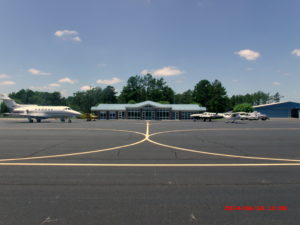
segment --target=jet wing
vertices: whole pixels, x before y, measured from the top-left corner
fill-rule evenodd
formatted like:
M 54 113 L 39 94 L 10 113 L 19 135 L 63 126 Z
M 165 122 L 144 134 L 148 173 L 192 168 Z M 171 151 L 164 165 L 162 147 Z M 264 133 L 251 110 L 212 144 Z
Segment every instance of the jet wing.
M 35 118 L 40 118 L 42 119 L 49 118 L 49 115 L 45 113 L 39 112 L 29 112 L 31 113 L 26 113 L 18 114 L 21 116 Z

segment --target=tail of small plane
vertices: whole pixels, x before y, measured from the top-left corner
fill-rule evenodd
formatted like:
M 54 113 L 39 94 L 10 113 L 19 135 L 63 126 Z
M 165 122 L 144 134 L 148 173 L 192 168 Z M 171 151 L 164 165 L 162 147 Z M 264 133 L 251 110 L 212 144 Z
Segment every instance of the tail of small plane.
M 10 99 L 7 95 L 3 94 L 0 94 L 0 100 L 3 100 L 4 104 L 10 109 L 8 110 L 13 110 L 15 108 L 19 106 L 14 100 Z

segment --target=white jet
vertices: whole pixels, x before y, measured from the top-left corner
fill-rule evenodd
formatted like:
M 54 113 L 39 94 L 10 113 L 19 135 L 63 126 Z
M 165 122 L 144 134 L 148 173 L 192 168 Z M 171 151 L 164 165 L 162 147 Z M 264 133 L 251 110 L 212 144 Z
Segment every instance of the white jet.
M 35 105 L 21 104 L 17 104 L 14 100 L 10 99 L 7 95 L 1 94 L 0 95 L 0 100 L 3 100 L 4 104 L 7 106 L 10 111 L 9 115 L 27 117 L 29 122 L 32 123 L 34 118 L 39 123 L 40 123 L 42 119 L 53 118 L 60 118 L 60 120 L 64 123 L 66 118 L 68 118 L 68 122 L 71 123 L 71 119 L 69 118 L 81 115 L 82 114 L 68 107 L 64 106 L 41 106 Z

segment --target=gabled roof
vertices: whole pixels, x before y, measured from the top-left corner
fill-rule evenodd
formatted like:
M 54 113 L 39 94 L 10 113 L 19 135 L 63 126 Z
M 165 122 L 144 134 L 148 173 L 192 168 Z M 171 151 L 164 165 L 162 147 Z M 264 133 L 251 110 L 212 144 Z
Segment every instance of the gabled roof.
M 167 106 L 170 104 L 163 104 L 147 100 L 147 101 L 142 102 L 134 104 L 127 104 L 127 108 L 138 108 L 143 107 L 147 105 L 149 105 L 160 108 L 171 108 Z
M 146 101 L 142 102 L 134 104 L 100 104 L 91 108 L 92 111 L 106 110 L 107 111 L 113 110 L 118 111 L 125 111 L 126 109 L 133 108 L 141 108 L 147 105 L 148 105 L 159 108 L 171 108 L 172 110 L 185 111 L 204 111 L 207 109 L 204 107 L 200 107 L 199 105 L 195 104 L 163 104 L 151 101 Z
M 273 103 L 265 104 L 253 106 L 253 108 L 256 108 L 268 106 L 278 105 L 285 104 L 291 104 L 300 105 L 300 103 L 289 101 L 284 101 L 286 102 L 281 102 Z

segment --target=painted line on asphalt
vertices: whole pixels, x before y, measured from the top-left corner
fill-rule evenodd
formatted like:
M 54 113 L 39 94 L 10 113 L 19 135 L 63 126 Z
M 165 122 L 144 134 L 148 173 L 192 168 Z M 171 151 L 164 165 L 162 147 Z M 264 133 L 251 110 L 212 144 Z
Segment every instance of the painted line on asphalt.
M 216 156 L 226 157 L 233 158 L 248 159 L 261 160 L 276 161 L 295 162 L 300 162 L 300 160 L 294 159 L 285 159 L 277 158 L 259 157 L 245 156 L 226 154 L 209 152 L 198 150 L 191 149 L 178 147 L 176 146 L 168 145 L 157 142 L 154 141 L 149 138 L 146 140 L 154 144 L 168 148 L 175 149 L 183 151 L 195 153 L 200 154 Z
M 75 153 L 61 154 L 54 155 L 42 156 L 28 157 L 16 158 L 0 159 L 0 162 L 17 161 L 29 160 L 42 159 L 56 158 L 67 157 L 83 155 L 92 154 L 102 152 L 110 151 L 118 149 L 120 149 L 137 145 L 146 141 L 147 139 L 146 135 L 145 134 L 141 134 L 146 137 L 145 138 L 141 140 L 130 144 L 118 146 L 96 150 L 80 152 Z
M 95 164 L 73 163 L 0 163 L 0 166 L 33 166 L 64 167 L 263 167 L 284 166 L 300 166 L 300 163 L 267 163 L 257 164 L 253 163 L 249 164 Z
M 140 135 L 145 136 L 145 133 L 140 132 L 136 131 L 128 130 L 108 129 L 104 128 L 0 128 L 0 130 L 14 130 L 12 131 L 21 130 L 67 130 L 65 131 L 71 130 L 88 131 L 105 131 L 120 132 L 131 133 L 135 133 Z
M 185 132 L 202 131 L 256 131 L 263 130 L 261 131 L 268 130 L 299 130 L 300 132 L 300 128 L 200 128 L 198 129 L 191 129 L 175 130 L 171 130 L 158 132 L 150 134 L 149 136 L 153 136 L 161 134 L 170 133 Z

